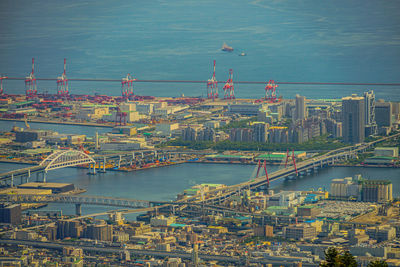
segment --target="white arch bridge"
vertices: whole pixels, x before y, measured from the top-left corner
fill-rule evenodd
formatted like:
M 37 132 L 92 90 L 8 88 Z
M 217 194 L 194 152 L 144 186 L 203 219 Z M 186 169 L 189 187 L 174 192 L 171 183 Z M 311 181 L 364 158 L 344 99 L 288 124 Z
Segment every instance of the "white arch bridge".
M 39 165 L 31 167 L 16 170 L 0 174 L 0 183 L 6 186 L 8 181 L 10 186 L 13 186 L 15 178 L 21 178 L 21 184 L 25 177 L 27 182 L 31 176 L 36 173 L 38 181 L 39 174 L 43 174 L 43 182 L 46 182 L 46 175 L 48 171 L 63 168 L 89 164 L 92 164 L 94 167 L 96 162 L 90 155 L 86 154 L 81 151 L 70 149 L 72 150 L 56 150 L 39 164 Z

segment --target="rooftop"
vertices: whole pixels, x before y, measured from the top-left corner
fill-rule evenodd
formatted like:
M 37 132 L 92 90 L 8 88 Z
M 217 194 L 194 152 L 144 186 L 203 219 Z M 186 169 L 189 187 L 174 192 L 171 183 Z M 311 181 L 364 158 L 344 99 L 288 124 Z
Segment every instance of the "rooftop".
M 379 185 L 385 185 L 392 184 L 392 182 L 388 180 L 364 180 L 363 182 L 364 184 Z

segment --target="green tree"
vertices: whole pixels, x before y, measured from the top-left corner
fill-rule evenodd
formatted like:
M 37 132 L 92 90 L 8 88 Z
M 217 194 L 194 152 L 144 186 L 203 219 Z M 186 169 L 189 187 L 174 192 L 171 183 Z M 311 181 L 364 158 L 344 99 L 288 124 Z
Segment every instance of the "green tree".
M 339 261 L 339 266 L 348 267 L 356 267 L 358 266 L 357 262 L 354 257 L 349 251 L 345 251 L 343 255 L 341 255 L 338 257 Z
M 388 267 L 388 264 L 383 260 L 375 260 L 377 261 L 373 261 L 368 264 L 368 267 Z
M 323 267 L 334 267 L 339 266 L 339 265 L 338 259 L 339 253 L 336 248 L 332 247 L 330 247 L 324 252 L 325 256 L 325 262 L 321 263 L 320 266 Z
M 324 252 L 325 256 L 325 261 L 320 264 L 321 267 L 358 267 L 357 262 L 354 257 L 349 251 L 345 251 L 344 253 L 340 253 L 336 248 L 332 247 L 330 247 Z

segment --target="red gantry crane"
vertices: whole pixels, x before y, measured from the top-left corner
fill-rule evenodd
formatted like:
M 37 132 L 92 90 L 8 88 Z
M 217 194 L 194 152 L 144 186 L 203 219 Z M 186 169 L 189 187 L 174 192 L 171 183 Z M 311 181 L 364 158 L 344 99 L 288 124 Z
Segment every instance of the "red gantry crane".
M 213 72 L 212 78 L 207 81 L 207 98 L 215 100 L 214 99 L 218 98 L 218 81 L 216 80 L 215 73 L 215 68 L 216 62 L 214 59 Z
M 32 70 L 30 74 L 25 79 L 25 84 L 26 96 L 29 98 L 36 97 L 37 95 L 37 90 L 36 79 L 34 75 L 34 58 L 32 58 Z
M 65 97 L 63 96 L 68 96 L 69 94 L 68 80 L 66 76 L 66 58 L 64 58 L 64 70 L 61 76 L 57 78 L 57 92 L 58 96 Z
M 133 79 L 129 73 L 128 73 L 126 77 L 124 79 L 123 77 L 121 82 L 122 88 L 122 97 L 125 99 L 131 99 L 134 97 L 133 86 L 133 82 L 137 79 Z
M 274 103 L 277 102 L 276 91 L 276 87 L 278 87 L 274 80 L 269 80 L 265 88 L 265 100 L 270 103 Z
M 226 83 L 223 88 L 224 92 L 224 99 L 235 99 L 234 91 L 233 76 L 233 69 L 230 69 L 229 72 L 229 77 Z

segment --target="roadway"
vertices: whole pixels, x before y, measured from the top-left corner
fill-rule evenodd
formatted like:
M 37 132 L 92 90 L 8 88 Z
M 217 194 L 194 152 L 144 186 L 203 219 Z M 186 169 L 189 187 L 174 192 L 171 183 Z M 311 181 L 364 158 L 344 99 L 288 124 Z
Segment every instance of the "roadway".
M 151 256 L 160 258 L 171 257 L 178 257 L 184 259 L 192 259 L 192 254 L 188 252 L 179 250 L 173 251 L 145 250 L 146 249 L 127 249 L 112 247 L 102 247 L 83 245 L 75 245 L 70 242 L 66 243 L 60 242 L 48 242 L 34 241 L 22 240 L 4 239 L 0 239 L 0 244 L 13 245 L 20 245 L 57 250 L 61 250 L 65 247 L 71 247 L 80 248 L 83 250 L 89 252 L 121 254 L 125 250 L 129 251 L 132 255 Z M 237 256 L 216 255 L 200 253 L 199 252 L 198 257 L 203 260 L 225 262 L 227 263 L 244 264 L 245 258 Z M 272 264 L 282 266 L 293 266 L 293 261 L 273 261 L 263 258 L 248 257 L 248 261 L 251 263 Z M 303 266 L 309 267 L 310 266 L 319 266 L 315 264 L 303 263 Z

